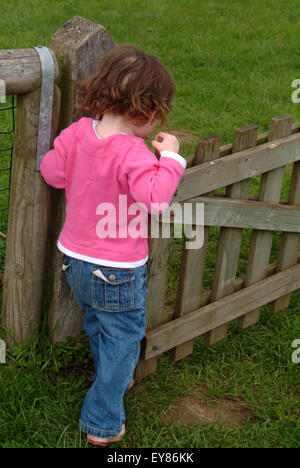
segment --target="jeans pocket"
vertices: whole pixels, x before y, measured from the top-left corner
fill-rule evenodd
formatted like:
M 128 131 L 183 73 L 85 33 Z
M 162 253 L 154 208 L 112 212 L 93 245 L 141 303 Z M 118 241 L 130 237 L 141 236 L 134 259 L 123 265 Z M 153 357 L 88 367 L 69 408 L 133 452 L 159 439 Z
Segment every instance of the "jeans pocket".
M 70 287 L 72 288 L 72 267 L 71 269 L 72 262 L 72 258 L 64 254 L 64 257 L 62 267 L 62 271 L 66 273 L 66 277 Z
M 64 255 L 62 267 L 62 270 L 65 271 L 67 271 L 71 266 L 72 262 L 72 258 L 68 256 L 65 253 Z
M 134 306 L 134 280 L 135 276 L 132 269 L 126 269 L 98 266 L 94 266 L 92 269 L 92 282 L 91 287 L 93 306 L 95 307 L 102 308 L 107 311 L 115 312 L 129 309 Z

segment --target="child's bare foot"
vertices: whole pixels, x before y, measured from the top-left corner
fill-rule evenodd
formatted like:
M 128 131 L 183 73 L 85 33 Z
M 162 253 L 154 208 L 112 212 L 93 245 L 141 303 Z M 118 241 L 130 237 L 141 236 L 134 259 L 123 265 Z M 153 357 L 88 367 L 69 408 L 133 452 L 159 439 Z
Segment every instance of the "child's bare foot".
M 123 424 L 121 431 L 118 435 L 110 438 L 101 438 L 88 434 L 87 435 L 87 439 L 88 443 L 90 443 L 94 445 L 104 446 L 104 447 L 109 445 L 110 444 L 117 442 L 121 440 L 125 433 L 125 425 Z

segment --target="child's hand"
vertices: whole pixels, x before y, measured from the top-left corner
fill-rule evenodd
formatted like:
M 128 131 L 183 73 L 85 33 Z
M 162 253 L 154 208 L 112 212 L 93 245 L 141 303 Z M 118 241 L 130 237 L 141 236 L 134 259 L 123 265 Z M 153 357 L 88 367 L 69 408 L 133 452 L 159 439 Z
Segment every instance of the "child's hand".
M 156 150 L 160 152 L 164 150 L 173 152 L 178 153 L 180 145 L 176 137 L 175 136 L 164 132 L 159 132 L 156 136 L 154 141 L 152 141 L 152 145 Z

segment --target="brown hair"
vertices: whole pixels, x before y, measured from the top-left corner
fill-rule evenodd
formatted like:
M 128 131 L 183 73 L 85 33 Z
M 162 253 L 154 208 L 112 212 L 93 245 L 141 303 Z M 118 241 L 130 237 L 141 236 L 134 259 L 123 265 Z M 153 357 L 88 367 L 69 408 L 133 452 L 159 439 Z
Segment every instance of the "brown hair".
M 147 120 L 152 112 L 156 111 L 155 119 L 161 120 L 161 124 L 165 123 L 165 119 L 171 108 L 171 103 L 175 90 L 175 85 L 168 72 L 156 57 L 145 53 L 134 46 L 125 44 L 113 48 L 101 61 L 96 74 L 81 82 L 77 90 L 77 108 L 85 110 L 92 116 L 99 114 L 101 118 L 105 112 L 109 112 L 127 117 L 139 125 L 143 125 Z

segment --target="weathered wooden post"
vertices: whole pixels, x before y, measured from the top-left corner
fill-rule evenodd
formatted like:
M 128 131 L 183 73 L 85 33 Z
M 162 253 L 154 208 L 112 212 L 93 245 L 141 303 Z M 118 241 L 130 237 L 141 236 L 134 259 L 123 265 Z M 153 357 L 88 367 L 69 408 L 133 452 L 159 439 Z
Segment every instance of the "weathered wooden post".
M 55 53 L 61 69 L 62 76 L 59 84 L 62 96 L 59 130 L 61 130 L 80 118 L 82 114 L 74 108 L 77 82 L 96 72 L 99 63 L 106 53 L 117 44 L 103 26 L 87 20 L 79 16 L 75 16 L 68 21 L 51 37 L 51 48 Z M 52 189 L 51 194 L 51 207 L 48 253 L 49 266 L 48 277 L 48 283 L 53 285 L 52 296 L 48 319 L 48 328 L 53 331 L 52 336 L 53 342 L 62 341 L 68 336 L 76 337 L 82 329 L 83 312 L 74 299 L 61 268 L 63 256 L 56 246 L 57 240 L 65 219 L 65 194 L 63 190 Z
M 0 78 L 5 81 L 7 94 L 17 94 L 16 127 L 11 174 L 11 185 L 5 265 L 2 304 L 2 324 L 8 332 L 6 340 L 11 345 L 20 343 L 39 329 L 41 320 L 47 232 L 49 217 L 49 188 L 36 167 L 40 103 L 40 89 L 42 76 L 39 56 L 36 50 L 32 49 L 8 50 L 0 50 Z M 52 123 L 52 139 L 56 132 L 57 116 L 59 109 L 59 91 L 55 87 Z M 55 70 L 55 82 L 59 77 L 59 68 L 54 55 L 52 54 Z

